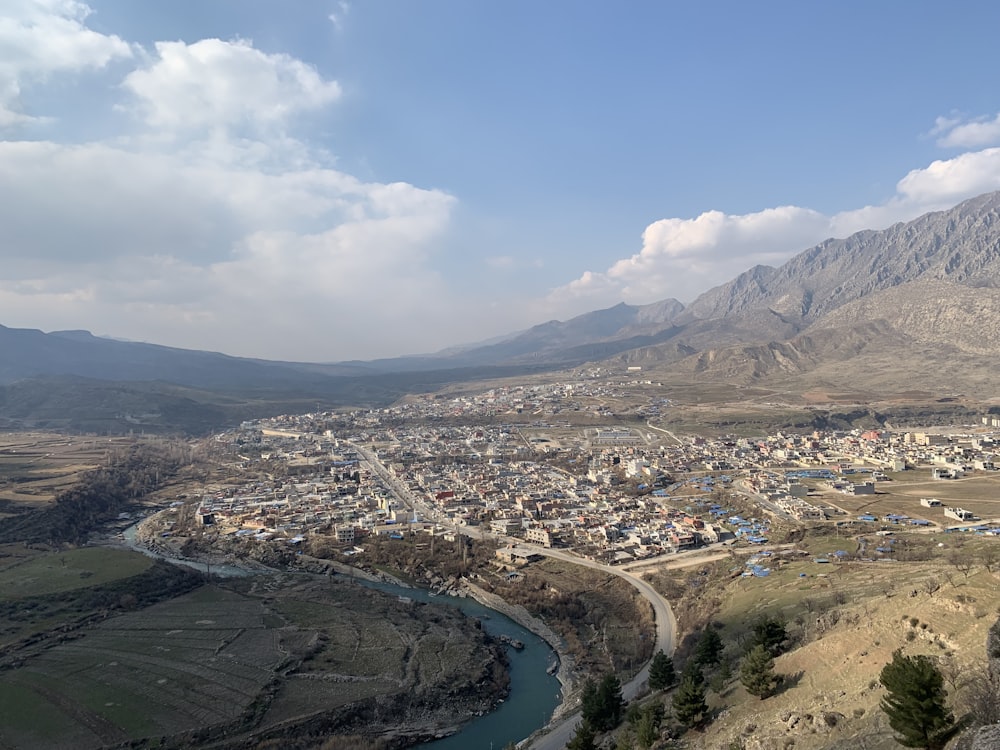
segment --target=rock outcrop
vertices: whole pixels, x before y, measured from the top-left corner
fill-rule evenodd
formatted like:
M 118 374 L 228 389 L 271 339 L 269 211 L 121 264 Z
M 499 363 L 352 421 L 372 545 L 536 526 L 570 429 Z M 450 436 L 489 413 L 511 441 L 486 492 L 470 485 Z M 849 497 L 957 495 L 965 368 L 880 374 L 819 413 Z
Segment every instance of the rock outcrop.
M 994 685 L 1000 685 L 1000 619 L 990 630 L 987 640 L 987 649 L 988 669 Z M 980 728 L 976 733 L 969 750 L 995 750 L 1000 747 L 1000 723 Z M 1000 702 L 1000 694 L 995 698 Z

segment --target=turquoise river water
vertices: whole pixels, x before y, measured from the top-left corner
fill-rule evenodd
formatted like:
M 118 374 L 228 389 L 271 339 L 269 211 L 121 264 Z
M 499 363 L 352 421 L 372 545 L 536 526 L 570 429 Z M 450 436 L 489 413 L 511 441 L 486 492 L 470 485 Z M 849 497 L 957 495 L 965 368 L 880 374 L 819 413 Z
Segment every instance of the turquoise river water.
M 481 620 L 484 629 L 493 636 L 506 635 L 525 644 L 524 650 L 508 649 L 510 680 L 509 697 L 492 711 L 467 723 L 454 735 L 422 744 L 420 747 L 435 750 L 500 750 L 510 742 L 519 742 L 547 723 L 561 699 L 561 684 L 548 670 L 557 657 L 545 641 L 502 614 L 468 598 L 432 595 L 424 589 L 403 587 L 385 583 L 355 579 L 358 583 L 418 601 L 456 607 L 469 616 Z M 134 525 L 124 532 L 125 543 L 135 550 L 179 564 L 205 571 L 206 565 L 192 561 L 168 558 L 151 552 L 136 544 Z M 253 573 L 237 566 L 212 565 L 211 573 L 223 576 L 241 576 Z

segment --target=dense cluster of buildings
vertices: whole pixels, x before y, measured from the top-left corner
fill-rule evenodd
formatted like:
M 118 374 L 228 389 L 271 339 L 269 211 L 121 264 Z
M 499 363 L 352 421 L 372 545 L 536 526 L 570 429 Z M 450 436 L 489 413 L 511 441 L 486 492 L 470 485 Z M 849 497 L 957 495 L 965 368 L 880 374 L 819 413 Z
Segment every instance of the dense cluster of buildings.
M 221 533 L 256 541 L 279 539 L 294 544 L 320 532 L 347 548 L 368 534 L 402 535 L 403 530 L 452 535 L 461 527 L 502 539 L 518 538 L 542 546 L 566 546 L 602 559 L 624 561 L 732 538 L 766 542 L 768 524 L 754 515 L 814 523 L 829 517 L 829 506 L 811 501 L 810 486 L 856 495 L 875 493 L 876 482 L 912 466 L 928 466 L 950 472 L 991 471 L 996 464 L 997 443 L 987 435 L 957 437 L 931 433 L 815 432 L 809 435 L 776 434 L 758 439 L 679 437 L 633 419 L 631 425 L 573 427 L 557 417 L 563 411 L 588 410 L 593 417 L 619 395 L 613 386 L 582 381 L 578 383 L 492 390 L 478 396 L 414 398 L 398 406 L 339 415 L 310 414 L 255 421 L 215 438 L 237 453 L 254 482 L 207 488 L 198 508 L 198 520 Z M 745 496 L 764 512 L 739 514 L 724 505 L 734 492 Z M 646 409 L 657 410 L 670 406 L 661 398 Z

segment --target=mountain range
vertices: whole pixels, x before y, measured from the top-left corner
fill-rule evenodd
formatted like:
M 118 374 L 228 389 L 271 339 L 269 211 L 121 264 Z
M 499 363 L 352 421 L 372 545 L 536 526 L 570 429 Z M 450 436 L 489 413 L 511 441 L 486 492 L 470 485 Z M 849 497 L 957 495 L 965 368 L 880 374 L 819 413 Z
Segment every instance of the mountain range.
M 46 332 L 0 327 L 0 414 L 18 424 L 39 423 L 40 405 L 67 389 L 102 394 L 112 413 L 107 424 L 162 424 L 136 415 L 188 410 L 189 405 L 211 404 L 201 427 L 254 413 L 310 403 L 322 406 L 387 403 L 407 392 L 432 390 L 450 382 L 567 368 L 587 363 L 642 367 L 676 379 L 807 388 L 964 393 L 987 399 L 994 395 L 993 375 L 1000 364 L 1000 193 L 992 193 L 881 231 L 862 231 L 844 239 L 829 239 L 799 254 L 780 267 L 757 266 L 708 291 L 686 306 L 672 299 L 641 306 L 621 304 L 563 321 L 551 321 L 501 339 L 422 356 L 326 364 L 263 361 L 96 337 L 85 331 Z M 114 411 L 115 392 L 132 406 Z

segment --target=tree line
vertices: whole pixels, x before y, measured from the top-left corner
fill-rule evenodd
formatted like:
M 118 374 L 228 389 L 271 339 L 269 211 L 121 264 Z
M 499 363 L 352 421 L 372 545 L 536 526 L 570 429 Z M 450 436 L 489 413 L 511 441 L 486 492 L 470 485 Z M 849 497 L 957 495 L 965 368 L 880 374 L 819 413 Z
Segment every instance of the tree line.
M 611 673 L 597 681 L 589 680 L 584 684 L 581 703 L 581 722 L 567 750 L 596 750 L 597 746 L 625 750 L 650 748 L 665 736 L 677 738 L 689 730 L 704 730 L 713 719 L 707 698 L 709 688 L 719 694 L 736 675 L 747 692 L 763 701 L 779 691 L 787 678 L 775 672 L 774 659 L 790 646 L 783 621 L 767 615 L 753 624 L 747 639 L 743 643 L 737 673 L 725 655 L 728 649 L 717 627 L 710 624 L 701 633 L 678 674 L 672 657 L 659 650 L 650 661 L 648 683 L 653 698 L 625 705 L 617 677 Z M 908 655 L 898 648 L 879 674 L 879 682 L 885 691 L 879 702 L 899 746 L 927 750 L 942 750 L 967 727 L 979 726 L 1000 720 L 999 678 L 991 672 L 979 706 L 970 705 L 966 714 L 958 719 L 949 703 L 941 661 L 926 655 Z M 991 658 L 1000 658 L 1000 621 L 992 628 L 988 650 Z M 617 730 L 613 744 L 599 736 Z
M 143 496 L 157 489 L 174 476 L 184 463 L 183 452 L 164 450 L 160 443 L 137 442 L 109 456 L 108 464 L 83 473 L 78 484 L 60 493 L 53 504 L 41 510 L 10 517 L 0 521 L 0 543 L 23 542 L 30 543 L 79 544 L 85 542 L 90 532 L 115 518 Z

